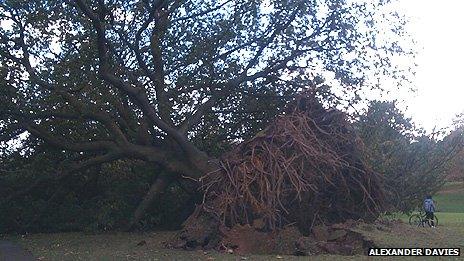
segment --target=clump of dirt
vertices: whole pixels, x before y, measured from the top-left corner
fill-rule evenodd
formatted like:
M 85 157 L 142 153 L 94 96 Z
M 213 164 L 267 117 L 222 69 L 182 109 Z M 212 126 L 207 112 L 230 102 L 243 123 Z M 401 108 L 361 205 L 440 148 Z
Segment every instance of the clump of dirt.
M 354 230 L 360 224 L 351 220 L 347 220 L 349 221 L 328 226 L 321 225 L 314 227 L 310 236 L 300 238 L 296 245 L 297 247 L 297 254 L 309 255 L 320 254 L 354 255 L 365 254 L 368 249 L 375 246 L 375 243 L 366 238 L 360 233 Z
M 215 217 L 209 213 L 202 211 L 202 207 L 197 207 L 194 212 L 184 223 L 181 231 L 172 242 L 167 242 L 167 247 L 178 248 L 182 248 L 187 250 L 191 250 L 200 248 L 205 249 L 211 249 L 217 247 L 224 236 L 227 229 L 219 223 Z
M 238 254 L 247 254 L 251 253 L 258 254 L 271 253 L 275 253 L 276 239 L 275 233 L 267 233 L 259 231 L 255 229 L 249 225 L 236 225 L 225 233 L 220 245 L 220 250 L 231 250 Z
M 230 229 L 225 227 L 221 228 L 219 234 L 209 233 L 210 238 L 206 238 L 204 233 L 200 236 L 195 238 L 190 237 L 186 241 L 182 236 L 193 234 L 185 229 L 179 233 L 182 240 L 167 245 L 168 247 L 177 248 L 181 248 L 189 250 L 200 249 L 206 250 L 212 248 L 219 251 L 244 255 L 251 254 L 273 254 L 296 255 L 302 256 L 324 254 L 351 255 L 365 254 L 368 248 L 375 246 L 374 242 L 366 238 L 359 232 L 355 228 L 366 224 L 349 220 L 343 223 L 339 223 L 328 226 L 321 225 L 315 226 L 309 236 L 304 236 L 295 225 L 270 231 L 264 231 L 248 224 L 244 225 L 236 225 Z M 377 229 L 374 224 L 373 229 Z

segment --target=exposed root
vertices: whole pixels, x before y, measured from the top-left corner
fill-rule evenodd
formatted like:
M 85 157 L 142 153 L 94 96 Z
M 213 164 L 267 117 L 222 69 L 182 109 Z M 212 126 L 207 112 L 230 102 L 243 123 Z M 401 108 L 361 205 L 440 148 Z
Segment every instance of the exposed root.
M 210 173 L 202 178 L 205 195 L 204 208 L 218 216 L 221 223 L 229 227 L 239 224 L 252 224 L 255 219 L 261 219 L 266 223 L 266 228 L 272 230 L 290 223 L 296 222 L 303 233 L 308 233 L 313 225 L 320 223 L 328 224 L 342 222 L 347 219 L 374 219 L 378 216 L 383 200 L 383 191 L 380 185 L 380 177 L 369 168 L 362 158 L 362 145 L 342 112 L 335 110 L 326 110 L 315 99 L 305 98 L 299 100 L 298 105 L 276 119 L 273 123 L 250 140 L 244 142 L 222 157 L 220 171 Z
M 220 159 L 220 167 L 217 171 L 209 173 L 201 178 L 204 195 L 204 201 L 186 223 L 181 234 L 179 247 L 188 248 L 226 248 L 231 251 L 256 253 L 257 252 L 297 254 L 332 253 L 349 254 L 363 252 L 365 242 L 352 231 L 342 228 L 330 227 L 335 224 L 355 220 L 371 221 L 377 218 L 382 210 L 384 196 L 380 176 L 372 171 L 363 159 L 362 143 L 342 112 L 333 109 L 327 110 L 312 96 L 301 97 L 285 114 L 277 117 L 275 121 L 253 138 L 240 144 Z M 267 242 L 256 247 L 255 242 Z

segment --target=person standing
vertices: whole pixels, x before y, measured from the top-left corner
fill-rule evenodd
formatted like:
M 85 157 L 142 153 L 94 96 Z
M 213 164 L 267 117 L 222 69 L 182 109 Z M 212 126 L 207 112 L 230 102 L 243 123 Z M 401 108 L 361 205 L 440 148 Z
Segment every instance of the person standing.
M 428 195 L 424 201 L 424 205 L 423 205 L 426 216 L 426 220 L 429 222 L 430 222 L 431 227 L 435 227 L 434 217 L 434 213 L 436 209 L 436 208 L 431 195 Z

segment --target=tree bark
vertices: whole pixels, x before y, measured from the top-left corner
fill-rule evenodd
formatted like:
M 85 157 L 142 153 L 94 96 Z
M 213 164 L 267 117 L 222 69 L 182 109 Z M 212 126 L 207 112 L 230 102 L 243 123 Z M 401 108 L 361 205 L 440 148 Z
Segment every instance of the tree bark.
M 173 179 L 171 176 L 161 175 L 156 180 L 151 186 L 149 190 L 143 199 L 139 204 L 136 209 L 129 223 L 126 228 L 126 230 L 130 230 L 134 229 L 154 200 L 160 196 L 169 186 L 172 183 Z

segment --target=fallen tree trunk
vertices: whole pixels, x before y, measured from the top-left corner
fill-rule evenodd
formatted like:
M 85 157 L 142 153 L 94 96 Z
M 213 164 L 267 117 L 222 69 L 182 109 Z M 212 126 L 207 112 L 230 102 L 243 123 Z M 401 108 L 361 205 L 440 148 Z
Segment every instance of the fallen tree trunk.
M 159 198 L 159 197 L 169 186 L 172 183 L 173 179 L 172 177 L 164 175 L 160 175 L 153 183 L 141 202 L 140 202 L 135 211 L 129 223 L 126 228 L 127 231 L 134 229 L 142 218 L 155 199 Z

